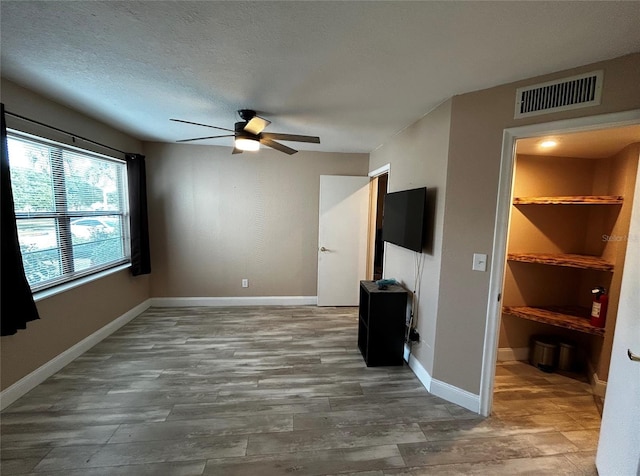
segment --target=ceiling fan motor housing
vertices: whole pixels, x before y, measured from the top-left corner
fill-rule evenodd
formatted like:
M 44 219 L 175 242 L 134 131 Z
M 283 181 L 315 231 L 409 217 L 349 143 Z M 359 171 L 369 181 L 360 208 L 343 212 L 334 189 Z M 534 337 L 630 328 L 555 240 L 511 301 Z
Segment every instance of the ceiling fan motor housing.
M 256 111 L 248 109 L 243 109 L 238 111 L 239 116 L 245 121 L 247 122 L 251 120 L 252 118 L 256 116 Z
M 236 122 L 234 127 L 235 131 L 235 136 L 236 138 L 240 138 L 257 139 L 257 136 L 245 130 L 245 126 L 246 126 L 248 122 L 244 121 L 246 122 L 240 121 L 242 122 Z

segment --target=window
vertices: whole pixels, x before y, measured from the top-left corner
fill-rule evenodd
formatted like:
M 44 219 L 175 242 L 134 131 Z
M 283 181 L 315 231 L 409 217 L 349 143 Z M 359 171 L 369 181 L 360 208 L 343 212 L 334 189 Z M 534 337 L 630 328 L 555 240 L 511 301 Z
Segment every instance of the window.
M 40 290 L 112 267 L 130 262 L 126 168 L 124 161 L 12 131 L 8 135 L 8 149 L 18 234 L 26 276 L 33 292 Z

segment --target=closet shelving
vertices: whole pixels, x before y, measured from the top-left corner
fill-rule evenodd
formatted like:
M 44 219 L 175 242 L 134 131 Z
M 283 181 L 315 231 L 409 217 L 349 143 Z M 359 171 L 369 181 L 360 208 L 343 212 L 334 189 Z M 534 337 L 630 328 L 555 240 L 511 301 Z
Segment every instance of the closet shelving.
M 514 261 L 558 266 L 585 269 L 589 269 L 601 271 L 613 271 L 614 265 L 606 260 L 596 256 L 573 254 L 559 254 L 537 253 L 508 253 L 508 261 Z
M 590 309 L 577 306 L 551 306 L 539 307 L 517 306 L 508 306 L 503 309 L 504 313 L 520 318 L 564 328 L 593 335 L 604 336 L 605 329 L 596 327 L 590 324 Z
M 607 196 L 601 195 L 586 196 L 567 196 L 545 197 L 516 197 L 512 200 L 514 205 L 621 205 L 623 202 L 623 197 L 618 195 Z
M 563 306 L 504 306 L 503 313 L 524 319 L 598 336 L 604 336 L 605 329 L 590 325 L 590 312 L 588 308 L 572 305 Z M 606 272 L 614 272 L 614 264 L 599 256 L 565 253 L 508 253 L 507 257 L 509 261 L 541 265 L 573 268 Z M 581 195 L 577 196 L 544 196 L 514 197 L 513 206 L 591 206 L 598 205 L 618 206 L 623 203 L 623 197 L 618 195 Z

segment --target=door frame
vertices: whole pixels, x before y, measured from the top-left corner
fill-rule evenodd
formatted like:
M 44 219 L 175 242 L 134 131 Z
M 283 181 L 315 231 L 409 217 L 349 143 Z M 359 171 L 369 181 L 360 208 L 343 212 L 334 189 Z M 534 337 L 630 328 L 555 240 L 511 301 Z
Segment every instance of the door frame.
M 481 374 L 479 404 L 479 413 L 483 416 L 489 416 L 492 408 L 494 383 L 498 349 L 498 341 L 501 319 L 501 297 L 506 267 L 506 257 L 513 182 L 514 178 L 515 148 L 517 139 L 618 127 L 640 123 L 640 109 L 627 111 L 535 124 L 504 129 L 502 147 L 493 244 L 487 309 Z
M 367 279 L 371 280 L 373 276 L 375 253 L 375 225 L 377 217 L 377 207 L 373 205 L 377 202 L 377 189 L 373 184 L 377 184 L 376 178 L 387 173 L 387 193 L 389 188 L 390 163 L 388 163 L 368 173 L 370 180 L 369 215 L 368 233 L 367 244 L 368 242 L 367 253 Z M 386 243 L 383 243 L 384 250 L 383 257 L 383 269 L 384 271 L 386 260 Z

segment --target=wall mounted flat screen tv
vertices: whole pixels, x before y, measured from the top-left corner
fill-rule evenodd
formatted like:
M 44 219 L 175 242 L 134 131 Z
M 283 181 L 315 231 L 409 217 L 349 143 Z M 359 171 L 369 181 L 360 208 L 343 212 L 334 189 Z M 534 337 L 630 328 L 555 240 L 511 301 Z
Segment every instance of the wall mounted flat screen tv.
M 382 236 L 383 240 L 414 251 L 421 252 L 425 243 L 426 233 L 426 222 L 425 217 L 427 193 L 426 187 L 388 193 L 384 198 Z

